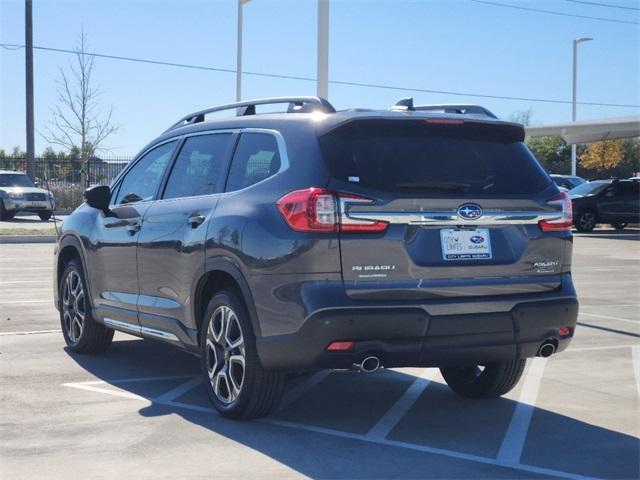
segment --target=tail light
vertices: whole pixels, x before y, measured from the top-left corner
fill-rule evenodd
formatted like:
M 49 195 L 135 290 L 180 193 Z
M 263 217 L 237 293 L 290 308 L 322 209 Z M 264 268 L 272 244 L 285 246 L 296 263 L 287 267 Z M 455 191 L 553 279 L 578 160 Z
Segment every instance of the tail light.
M 346 218 L 341 219 L 337 206 L 341 205 L 340 211 L 344 211 L 347 204 L 372 203 L 371 199 L 347 193 L 335 192 L 321 188 L 313 187 L 306 189 L 294 191 L 282 197 L 276 204 L 278 209 L 290 228 L 296 231 L 305 232 L 357 232 L 361 233 L 372 232 L 381 232 L 387 229 L 387 222 L 375 221 L 363 221 Z
M 558 194 L 547 201 L 547 205 L 554 206 L 562 208 L 561 214 L 557 219 L 549 220 L 541 220 L 539 223 L 541 230 L 546 232 L 570 230 L 573 223 L 572 203 L 568 193 L 563 191 Z

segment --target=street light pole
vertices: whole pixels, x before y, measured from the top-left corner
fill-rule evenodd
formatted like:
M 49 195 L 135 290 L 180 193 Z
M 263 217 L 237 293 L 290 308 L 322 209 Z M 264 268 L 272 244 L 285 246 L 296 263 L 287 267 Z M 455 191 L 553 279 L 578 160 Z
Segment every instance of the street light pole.
M 34 86 L 33 63 L 33 44 L 32 21 L 32 0 L 25 0 L 25 51 L 26 95 L 26 152 L 27 174 L 31 179 L 35 179 L 35 165 L 34 122 Z
M 594 39 L 587 37 L 579 37 L 573 40 L 573 65 L 572 88 L 572 122 L 576 122 L 577 100 L 577 48 L 579 43 L 586 42 Z M 576 144 L 571 144 L 571 174 L 575 176 L 577 171 L 577 167 Z
M 328 96 L 328 85 L 329 33 L 329 0 L 318 0 L 318 11 L 317 66 L 317 96 L 327 98 Z
M 243 5 L 251 0 L 238 0 L 237 9 L 237 60 L 236 83 L 236 101 L 241 101 L 242 91 L 242 59 L 243 37 Z

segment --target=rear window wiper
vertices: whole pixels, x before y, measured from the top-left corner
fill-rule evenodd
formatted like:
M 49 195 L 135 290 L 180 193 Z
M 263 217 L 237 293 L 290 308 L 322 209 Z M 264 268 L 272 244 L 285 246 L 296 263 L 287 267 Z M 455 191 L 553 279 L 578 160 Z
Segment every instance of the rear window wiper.
M 395 187 L 400 188 L 439 191 L 447 191 L 464 192 L 468 191 L 472 184 L 457 182 L 439 182 L 419 181 L 414 182 L 395 183 Z

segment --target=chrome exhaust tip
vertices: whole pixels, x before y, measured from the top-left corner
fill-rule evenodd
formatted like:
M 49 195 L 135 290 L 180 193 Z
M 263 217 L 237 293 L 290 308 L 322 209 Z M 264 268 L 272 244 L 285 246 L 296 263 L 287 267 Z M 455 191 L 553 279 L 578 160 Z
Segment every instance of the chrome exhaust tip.
M 372 373 L 376 371 L 381 367 L 381 363 L 379 358 L 375 356 L 367 356 L 358 364 L 354 364 L 353 367 L 365 373 Z
M 547 358 L 554 354 L 556 350 L 556 347 L 554 343 L 550 342 L 546 342 L 541 345 L 541 346 L 538 352 L 538 356 L 545 358 Z

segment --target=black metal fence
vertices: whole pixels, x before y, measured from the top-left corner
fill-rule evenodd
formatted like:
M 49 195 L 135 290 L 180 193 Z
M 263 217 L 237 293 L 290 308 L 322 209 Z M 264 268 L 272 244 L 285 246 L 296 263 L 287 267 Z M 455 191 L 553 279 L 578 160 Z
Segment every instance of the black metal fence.
M 127 157 L 97 158 L 89 159 L 86 166 L 86 172 L 83 172 L 83 165 L 79 159 L 67 158 L 48 158 L 36 157 L 35 162 L 35 174 L 32 180 L 44 184 L 46 180 L 51 188 L 77 187 L 82 188 L 102 184 L 109 184 L 128 163 L 131 159 Z M 26 158 L 0 157 L 0 170 L 27 171 L 27 165 Z M 82 185 L 83 181 L 83 173 L 86 173 L 86 185 Z
M 131 159 L 126 157 L 98 158 L 91 158 L 87 163 L 85 172 L 81 161 L 73 158 L 48 158 L 36 157 L 35 162 L 35 174 L 32 180 L 39 183 L 41 187 L 49 189 L 54 195 L 57 210 L 72 210 L 82 203 L 84 191 L 86 187 L 110 183 L 128 163 Z M 0 170 L 20 171 L 27 172 L 26 158 L 18 157 L 0 157 Z

